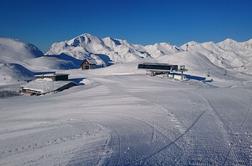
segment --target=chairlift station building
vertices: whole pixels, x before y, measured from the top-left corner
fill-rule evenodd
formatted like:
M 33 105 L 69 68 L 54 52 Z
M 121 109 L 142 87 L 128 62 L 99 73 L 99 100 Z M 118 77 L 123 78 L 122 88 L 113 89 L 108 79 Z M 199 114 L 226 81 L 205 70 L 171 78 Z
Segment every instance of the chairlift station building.
M 163 74 L 167 74 L 168 77 L 171 78 L 178 80 L 184 80 L 185 78 L 183 72 L 186 71 L 185 66 L 183 65 L 179 67 L 178 65 L 172 65 L 165 63 L 141 63 L 143 64 L 138 64 L 138 69 L 144 69 L 148 72 L 147 73 L 149 72 L 151 76 L 153 76 Z

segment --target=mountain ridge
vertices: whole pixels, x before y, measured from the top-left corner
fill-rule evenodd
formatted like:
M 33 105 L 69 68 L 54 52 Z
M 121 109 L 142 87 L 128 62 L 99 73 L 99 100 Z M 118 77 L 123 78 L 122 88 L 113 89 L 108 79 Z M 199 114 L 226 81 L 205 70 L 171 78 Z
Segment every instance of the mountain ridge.
M 98 59 L 96 55 L 103 54 L 108 56 L 113 62 L 118 63 L 137 61 L 148 60 L 146 61 L 156 60 L 163 56 L 174 56 L 175 59 L 176 54 L 183 52 L 189 56 L 193 56 L 193 54 L 199 54 L 205 57 L 211 61 L 211 62 L 219 67 L 228 69 L 235 68 L 240 70 L 242 68 L 247 67 L 251 68 L 250 64 L 252 55 L 252 39 L 243 42 L 239 42 L 232 39 L 228 38 L 220 42 L 205 42 L 201 43 L 193 41 L 186 43 L 182 46 L 178 46 L 163 42 L 150 45 L 131 44 L 126 40 L 119 39 L 115 39 L 111 37 L 100 38 L 87 33 L 85 33 L 72 39 L 54 43 L 46 54 L 49 55 L 58 55 L 63 53 L 74 57 L 78 59 L 83 59 L 87 57 Z

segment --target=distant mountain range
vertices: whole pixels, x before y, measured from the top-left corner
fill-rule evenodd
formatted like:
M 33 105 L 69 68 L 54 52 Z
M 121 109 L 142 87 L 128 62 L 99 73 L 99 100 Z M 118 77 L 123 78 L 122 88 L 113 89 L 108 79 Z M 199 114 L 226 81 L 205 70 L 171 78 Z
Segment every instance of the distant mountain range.
M 110 38 L 112 37 L 100 38 L 87 33 L 86 33 L 69 40 L 53 43 L 50 49 L 45 54 L 32 44 L 22 42 L 18 40 L 5 38 L 0 38 L 0 64 L 13 64 L 11 65 L 0 66 L 0 71 L 3 67 L 5 69 L 16 64 L 20 65 L 33 71 L 39 70 L 60 69 L 69 69 L 78 68 L 82 59 L 89 58 L 95 60 L 99 64 L 107 65 L 113 63 L 123 63 L 148 61 L 161 62 L 186 65 L 188 69 L 196 73 L 204 73 L 210 70 L 217 76 L 223 75 L 226 71 L 237 72 L 248 74 L 252 74 L 252 39 L 244 42 L 238 42 L 231 39 L 227 39 L 218 43 L 211 42 L 199 43 L 192 41 L 181 46 L 177 46 L 166 43 L 158 43 L 150 45 L 131 44 L 125 40 Z M 15 67 L 15 72 L 19 69 L 24 69 L 20 67 Z
M 144 58 L 155 58 L 164 55 L 168 55 L 183 51 L 181 48 L 171 45 L 167 43 L 160 43 L 152 45 L 148 45 L 146 46 L 128 43 L 127 40 L 115 39 L 108 37 L 101 39 L 97 37 L 86 33 L 76 37 L 70 40 L 54 43 L 46 54 L 47 55 L 58 55 L 63 53 L 74 57 L 78 59 L 82 59 L 86 57 L 91 57 L 98 60 L 97 55 L 101 54 L 106 55 L 114 62 L 129 62 L 143 59 Z
M 157 60 L 164 56 L 174 56 L 181 53 L 192 54 L 199 54 L 210 60 L 214 64 L 220 67 L 230 69 L 234 69 L 245 70 L 247 67 L 250 68 L 252 64 L 252 39 L 245 42 L 238 42 L 231 39 L 227 39 L 219 43 L 209 42 L 202 43 L 192 42 L 187 43 L 179 47 L 168 43 L 157 43 L 153 45 L 145 45 L 133 44 L 129 43 L 125 40 L 115 39 L 108 37 L 101 39 L 97 37 L 90 34 L 85 33 L 70 40 L 54 43 L 46 54 L 47 55 L 56 55 L 65 54 L 73 57 L 79 59 L 90 57 L 102 62 L 102 59 L 98 57 L 101 54 L 106 55 L 114 62 L 127 62 L 138 61 L 144 59 L 150 60 L 153 59 Z

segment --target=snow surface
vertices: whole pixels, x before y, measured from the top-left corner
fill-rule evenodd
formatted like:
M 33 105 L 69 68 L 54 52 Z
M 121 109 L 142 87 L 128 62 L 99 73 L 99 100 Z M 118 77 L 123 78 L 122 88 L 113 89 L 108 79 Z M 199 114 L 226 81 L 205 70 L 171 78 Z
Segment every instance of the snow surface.
M 196 81 L 177 81 L 164 78 L 147 76 L 135 70 L 135 64 L 118 64 L 106 68 L 84 72 L 80 70 L 66 70 L 73 78 L 84 76 L 89 80 L 87 85 L 74 87 L 57 94 L 35 97 L 29 97 L 25 96 L 0 99 L 0 165 L 252 165 L 252 159 L 252 122 L 251 100 L 252 96 L 252 82 L 248 80 L 239 82 L 230 80 L 229 83 L 223 82 L 204 83 Z

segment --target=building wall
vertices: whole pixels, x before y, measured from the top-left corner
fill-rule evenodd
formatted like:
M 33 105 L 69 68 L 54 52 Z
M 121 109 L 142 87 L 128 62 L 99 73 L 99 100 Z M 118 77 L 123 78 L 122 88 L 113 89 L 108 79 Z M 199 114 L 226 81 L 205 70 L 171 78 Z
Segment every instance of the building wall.
M 24 89 L 24 87 L 21 91 L 23 94 L 30 95 L 30 96 L 35 95 L 39 95 L 43 94 L 40 92 L 28 89 Z
M 68 80 L 68 75 L 56 75 L 55 77 L 55 81 L 57 81 Z
M 96 65 L 92 64 L 84 64 L 84 62 L 81 66 L 82 70 L 95 69 L 96 67 Z
M 36 80 L 43 80 L 50 81 L 54 81 L 54 79 L 52 78 L 45 77 L 47 78 L 36 78 Z

